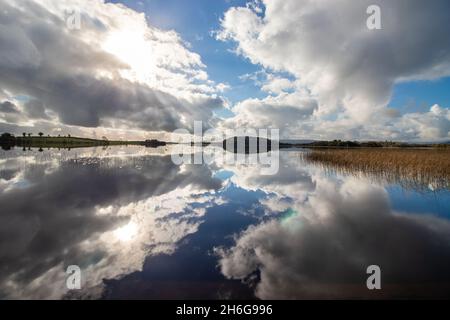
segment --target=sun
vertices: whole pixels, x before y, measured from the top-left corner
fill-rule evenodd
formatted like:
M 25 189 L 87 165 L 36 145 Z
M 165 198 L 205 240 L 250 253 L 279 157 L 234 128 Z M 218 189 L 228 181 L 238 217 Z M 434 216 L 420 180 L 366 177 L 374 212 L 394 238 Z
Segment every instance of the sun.
M 138 229 L 138 228 L 136 224 L 137 223 L 131 222 L 126 225 L 115 230 L 114 233 L 117 239 L 123 242 L 127 242 L 131 240 L 137 235 Z
M 130 68 L 121 70 L 121 76 L 130 80 L 150 84 L 155 81 L 156 65 L 155 50 L 152 43 L 144 33 L 138 30 L 118 30 L 111 33 L 103 44 L 103 49 L 113 55 Z

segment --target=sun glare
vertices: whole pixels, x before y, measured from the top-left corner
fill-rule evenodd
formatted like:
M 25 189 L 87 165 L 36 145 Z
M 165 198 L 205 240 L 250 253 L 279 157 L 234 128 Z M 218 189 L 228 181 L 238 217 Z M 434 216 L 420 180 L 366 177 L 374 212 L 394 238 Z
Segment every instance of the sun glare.
M 121 75 L 131 80 L 143 82 L 150 84 L 154 79 L 155 72 L 156 68 L 152 45 L 149 41 L 145 39 L 145 35 L 139 32 L 129 31 L 118 31 L 113 33 L 108 37 L 103 46 L 103 49 L 117 57 L 122 62 L 129 66 L 130 69 L 123 70 Z
M 132 240 L 136 235 L 138 231 L 137 225 L 135 223 L 131 222 L 130 223 L 126 225 L 115 230 L 114 233 L 117 239 L 124 242 Z

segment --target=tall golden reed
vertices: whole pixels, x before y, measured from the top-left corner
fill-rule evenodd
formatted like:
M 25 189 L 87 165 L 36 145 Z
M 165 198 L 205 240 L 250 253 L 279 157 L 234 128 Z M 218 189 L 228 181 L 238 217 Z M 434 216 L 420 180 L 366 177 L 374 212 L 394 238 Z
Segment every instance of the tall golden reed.
M 377 177 L 390 183 L 395 182 L 415 188 L 419 186 L 434 190 L 441 189 L 450 189 L 450 151 L 448 148 L 444 149 L 412 149 L 390 148 L 365 148 L 361 149 L 314 149 L 303 156 L 309 161 L 323 166 L 328 169 L 332 169 L 349 174 L 363 174 Z

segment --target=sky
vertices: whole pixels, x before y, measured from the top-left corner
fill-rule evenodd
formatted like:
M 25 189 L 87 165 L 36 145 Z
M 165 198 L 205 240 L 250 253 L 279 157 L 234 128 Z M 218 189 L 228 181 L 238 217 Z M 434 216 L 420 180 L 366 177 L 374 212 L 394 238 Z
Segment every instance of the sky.
M 99 0 L 0 0 L 0 132 L 61 134 L 118 139 L 166 138 L 175 130 L 182 128 L 192 130 L 195 121 L 202 121 L 204 129 L 264 128 L 278 128 L 282 138 L 303 139 L 390 140 L 413 141 L 450 141 L 450 3 L 445 0 L 434 0 L 425 4 L 419 0 L 362 0 L 357 2 L 349 0 L 194 0 L 190 1 L 176 0 L 109 1 Z M 367 8 L 375 3 L 379 6 L 381 29 L 372 30 L 367 27 Z

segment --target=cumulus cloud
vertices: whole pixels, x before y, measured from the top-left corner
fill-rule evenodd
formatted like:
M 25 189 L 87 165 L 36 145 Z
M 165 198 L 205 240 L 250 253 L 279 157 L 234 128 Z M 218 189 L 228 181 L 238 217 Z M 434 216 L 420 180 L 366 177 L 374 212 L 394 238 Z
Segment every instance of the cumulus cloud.
M 283 93 L 276 96 L 269 96 L 263 99 L 248 99 L 241 102 L 234 106 L 233 111 L 237 115 L 232 118 L 224 120 L 221 124 L 223 126 L 233 128 L 235 127 L 266 128 L 272 127 L 277 128 L 283 127 L 287 128 L 292 127 L 293 130 L 296 127 L 304 120 L 309 118 L 317 108 L 317 102 L 313 99 L 301 96 L 296 93 L 292 94 L 288 93 Z M 286 130 L 283 130 L 284 134 L 286 134 Z
M 420 113 L 410 113 L 406 114 L 400 118 L 397 124 L 393 125 L 395 133 L 394 134 L 400 137 L 405 137 L 412 139 L 418 137 L 423 140 L 444 139 L 450 139 L 450 109 L 441 107 L 438 105 L 433 105 L 428 112 Z
M 307 88 L 312 98 L 317 99 L 319 107 L 311 119 L 311 124 L 295 128 L 302 135 L 311 133 L 316 137 L 321 134 L 332 137 L 321 124 L 331 118 L 342 128 L 340 135 L 356 136 L 363 138 L 377 138 L 377 131 L 368 129 L 365 133 L 361 127 L 375 123 L 386 126 L 385 113 L 395 84 L 403 81 L 436 79 L 450 74 L 450 40 L 448 36 L 448 22 L 450 18 L 450 9 L 448 1 L 434 1 L 426 6 L 420 1 L 378 1 L 382 15 L 382 30 L 369 30 L 366 25 L 366 9 L 373 2 L 344 0 L 334 1 L 263 0 L 244 7 L 233 7 L 226 12 L 221 22 L 221 29 L 216 36 L 219 40 L 236 42 L 236 52 L 268 70 L 287 72 L 294 76 L 299 86 Z M 426 123 L 428 134 L 407 134 L 398 138 L 419 139 L 448 137 L 440 123 L 446 121 L 445 117 L 441 115 L 441 120 Z M 278 93 L 290 85 L 286 80 L 277 79 L 261 88 L 266 91 Z M 240 119 L 243 109 L 236 109 L 238 123 Z M 410 120 L 410 115 L 400 121 L 404 124 Z M 264 113 L 265 108 L 261 106 L 260 113 Z
M 277 77 L 271 77 L 267 82 L 267 83 L 262 86 L 261 89 L 266 92 L 270 93 L 279 94 L 286 91 L 290 89 L 293 89 L 294 87 L 293 83 L 289 80 L 285 78 Z
M 24 105 L 23 122 L 39 125 L 38 119 L 51 120 L 53 124 L 70 125 L 82 127 L 98 127 L 128 129 L 138 129 L 150 131 L 171 131 L 177 128 L 192 126 L 193 120 L 211 121 L 213 109 L 223 107 L 224 100 L 215 93 L 225 89 L 224 85 L 217 85 L 209 79 L 199 55 L 190 51 L 175 31 L 162 31 L 146 23 L 145 16 L 119 4 L 105 3 L 101 0 L 91 1 L 84 0 L 68 1 L 29 0 L 17 2 L 1 0 L 0 25 L 0 87 L 11 96 L 24 96 L 33 101 Z M 68 15 L 80 13 L 81 29 L 68 29 L 66 21 Z M 1 125 L 6 128 L 9 121 Z

